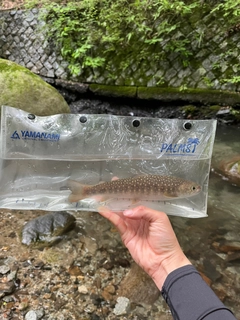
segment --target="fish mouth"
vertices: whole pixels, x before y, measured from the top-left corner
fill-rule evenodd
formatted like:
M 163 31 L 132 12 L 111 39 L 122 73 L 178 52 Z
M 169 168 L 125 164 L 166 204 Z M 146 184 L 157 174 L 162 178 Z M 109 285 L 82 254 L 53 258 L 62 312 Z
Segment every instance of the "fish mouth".
M 197 192 L 195 193 L 199 193 L 201 190 L 201 186 L 197 186 L 195 191 Z

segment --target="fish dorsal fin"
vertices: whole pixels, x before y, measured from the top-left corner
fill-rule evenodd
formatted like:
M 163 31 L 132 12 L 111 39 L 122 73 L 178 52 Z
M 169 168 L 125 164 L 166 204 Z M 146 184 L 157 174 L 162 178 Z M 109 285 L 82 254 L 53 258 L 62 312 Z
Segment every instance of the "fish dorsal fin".
M 137 174 L 131 177 L 133 179 L 138 179 L 138 178 L 147 176 L 148 175 L 143 173 L 141 174 Z

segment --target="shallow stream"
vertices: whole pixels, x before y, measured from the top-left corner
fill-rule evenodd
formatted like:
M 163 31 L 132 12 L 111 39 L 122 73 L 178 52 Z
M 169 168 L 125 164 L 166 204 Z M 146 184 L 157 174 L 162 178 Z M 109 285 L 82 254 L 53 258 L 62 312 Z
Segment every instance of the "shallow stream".
M 181 219 L 174 217 L 172 219 L 173 224 L 183 247 L 186 253 L 192 261 L 210 280 L 211 285 L 222 299 L 235 313 L 238 319 L 240 319 L 240 222 L 240 187 L 230 182 L 226 176 L 216 173 L 219 168 L 219 164 L 223 161 L 227 161 L 240 154 L 240 127 L 234 127 L 218 126 L 214 145 L 209 185 L 208 204 L 208 218 L 198 219 Z

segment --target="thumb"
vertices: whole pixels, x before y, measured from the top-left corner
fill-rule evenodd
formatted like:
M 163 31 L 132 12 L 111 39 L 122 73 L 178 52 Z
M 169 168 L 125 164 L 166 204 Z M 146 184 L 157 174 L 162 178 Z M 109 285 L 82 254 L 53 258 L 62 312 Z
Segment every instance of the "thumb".
M 125 210 L 123 213 L 123 215 L 129 218 L 134 219 L 140 219 L 142 218 L 150 222 L 153 222 L 157 220 L 165 220 L 165 219 L 169 220 L 167 216 L 164 212 L 157 211 L 146 207 L 144 206 L 138 206 L 138 207 L 131 209 Z

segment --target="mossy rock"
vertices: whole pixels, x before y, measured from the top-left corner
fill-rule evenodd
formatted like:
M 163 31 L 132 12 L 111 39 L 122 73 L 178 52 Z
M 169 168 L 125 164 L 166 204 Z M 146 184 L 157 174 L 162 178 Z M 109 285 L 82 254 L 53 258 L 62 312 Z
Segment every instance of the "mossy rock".
M 89 90 L 94 93 L 98 95 L 113 97 L 117 97 L 132 98 L 136 97 L 136 94 L 137 88 L 133 86 L 116 86 L 106 85 L 94 84 L 90 84 L 89 86 Z
M 70 111 L 69 107 L 63 97 L 59 94 L 57 90 L 48 84 L 39 77 L 27 69 L 15 63 L 8 60 L 0 59 L 0 106 L 7 105 L 41 116 L 51 115 L 61 113 L 69 113 Z

